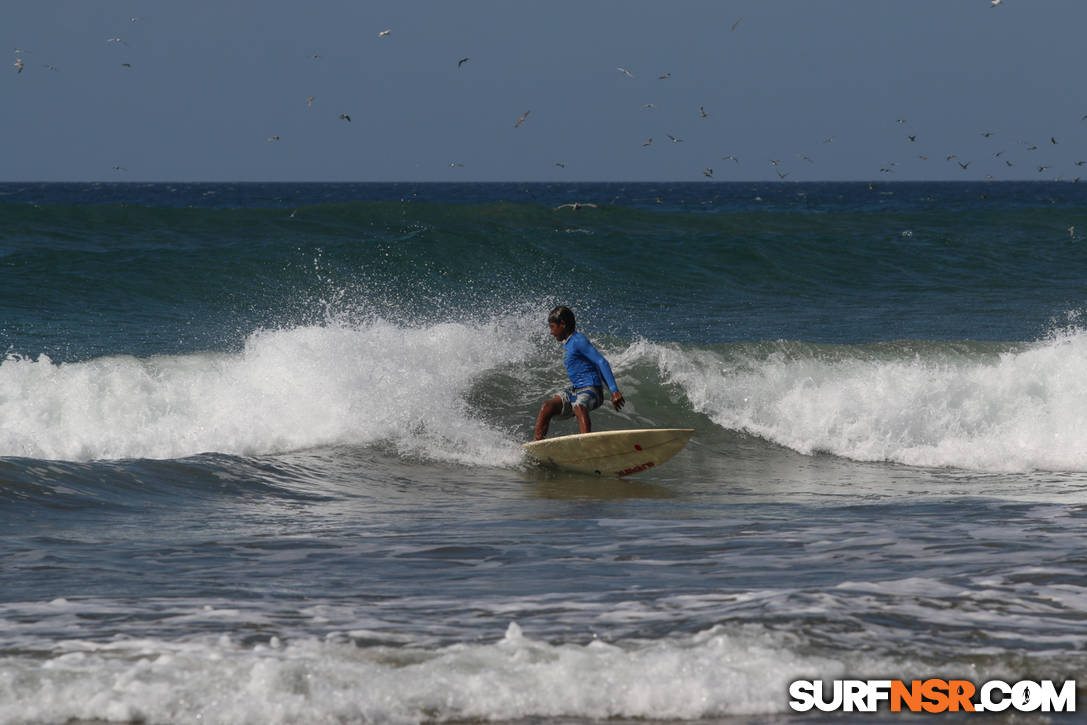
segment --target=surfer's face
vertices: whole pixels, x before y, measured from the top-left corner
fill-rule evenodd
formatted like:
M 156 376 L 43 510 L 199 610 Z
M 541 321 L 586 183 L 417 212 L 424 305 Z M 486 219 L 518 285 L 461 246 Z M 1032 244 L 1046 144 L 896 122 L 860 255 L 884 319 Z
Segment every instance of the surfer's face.
M 566 325 L 564 322 L 548 322 L 550 334 L 556 339 L 561 342 L 568 336 Z

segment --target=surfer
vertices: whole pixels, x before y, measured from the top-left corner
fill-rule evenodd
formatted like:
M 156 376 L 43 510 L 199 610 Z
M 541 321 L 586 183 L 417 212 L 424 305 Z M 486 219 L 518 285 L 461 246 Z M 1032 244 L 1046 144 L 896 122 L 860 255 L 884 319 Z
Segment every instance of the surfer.
M 589 412 L 603 404 L 603 383 L 608 385 L 614 409 L 620 410 L 625 402 L 615 380 L 609 363 L 584 335 L 576 331 L 576 324 L 573 312 L 565 306 L 558 306 L 552 310 L 547 318 L 550 334 L 564 346 L 564 362 L 572 386 L 559 392 L 541 406 L 535 427 L 534 440 L 541 440 L 546 437 L 551 419 L 556 416 L 561 419 L 576 417 L 580 433 L 592 432 Z

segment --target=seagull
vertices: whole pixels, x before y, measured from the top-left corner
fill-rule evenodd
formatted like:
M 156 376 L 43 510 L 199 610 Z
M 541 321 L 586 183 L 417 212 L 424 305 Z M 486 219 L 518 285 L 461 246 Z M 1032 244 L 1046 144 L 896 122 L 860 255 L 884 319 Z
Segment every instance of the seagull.
M 743 19 L 742 15 L 731 27 L 731 31 L 735 31 L 737 27 Z
M 277 135 L 272 135 L 274 136 L 269 136 L 267 140 L 270 142 L 278 141 L 281 137 Z
M 645 147 L 649 145 L 653 142 L 653 138 L 651 137 L 644 142 L 643 141 L 642 147 Z
M 106 42 L 111 43 L 116 43 L 126 45 L 128 44 L 119 37 L 112 37 L 108 38 Z
M 1054 145 L 1058 144 L 1057 139 L 1056 141 L 1055 137 L 1051 137 L 1050 141 L 1052 142 L 1050 143 Z
M 705 118 L 709 116 L 709 115 L 705 110 L 703 106 L 700 106 L 700 116 L 701 118 Z
M 21 58 L 17 58 L 13 64 L 17 69 L 17 73 L 21 73 L 23 70 L 23 61 Z
M 991 0 L 991 7 L 995 7 L 1001 4 L 1002 0 Z
M 828 143 L 832 143 L 834 141 L 834 137 L 832 136 L 827 138 L 823 141 L 824 144 Z
M 908 135 L 907 138 L 910 142 L 915 142 L 917 137 L 915 136 L 917 135 Z
M 458 62 L 458 68 L 462 66 L 465 62 L 469 61 L 471 59 L 468 57 L 462 57 Z
M 659 78 L 657 79 L 667 79 L 671 77 L 671 72 L 667 72 L 657 77 Z
M 349 115 L 345 113 L 341 113 L 338 117 L 343 120 L 348 121 L 346 122 L 351 122 L 351 119 Z
M 783 180 L 788 176 L 790 172 L 776 171 L 778 172 L 776 172 L 780 179 Z
M 565 163 L 561 162 L 555 162 L 553 165 L 560 168 L 565 168 Z
M 381 38 L 385 37 L 391 33 L 391 29 L 386 29 L 378 33 L 378 37 Z
M 730 154 L 721 158 L 724 160 L 733 160 L 737 165 L 740 163 L 738 158 L 733 154 Z
M 514 124 L 515 128 L 520 126 L 530 113 L 530 110 L 523 113 Z
M 964 170 L 968 168 L 968 166 L 973 162 L 969 161 L 968 161 L 964 163 L 960 161 L 959 160 L 958 165 Z
M 666 134 L 670 140 L 674 143 L 682 142 L 684 140 L 679 138 L 675 137 L 670 134 Z
M 650 110 L 654 108 L 655 108 L 655 104 L 651 103 L 648 103 L 642 106 L 643 111 L 644 110 Z
M 994 132 L 981 132 L 982 137 L 988 138 L 992 136 Z
M 449 164 L 450 167 L 463 167 L 464 165 L 465 164 L 459 162 L 451 161 Z
M 567 203 L 558 206 L 554 209 L 571 208 L 576 211 L 584 207 L 588 207 L 597 208 L 597 205 L 593 203 L 577 202 L 572 203 Z
M 713 178 L 713 169 L 709 167 L 706 167 L 703 171 L 703 175 L 709 178 Z
M 634 77 L 630 71 L 622 67 L 617 67 L 617 71 L 618 70 L 623 73 L 630 78 L 634 78 Z

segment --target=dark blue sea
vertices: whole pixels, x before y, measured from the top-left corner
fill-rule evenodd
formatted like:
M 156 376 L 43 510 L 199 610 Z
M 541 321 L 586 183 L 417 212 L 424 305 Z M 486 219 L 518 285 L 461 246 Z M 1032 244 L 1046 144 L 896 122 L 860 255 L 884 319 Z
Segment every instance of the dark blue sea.
M 788 683 L 798 679 L 1070 680 L 1087 678 L 1087 184 L 1057 183 L 842 184 L 0 184 L 0 723 L 224 723 L 764 723 L 821 721 L 789 709 Z M 573 307 L 581 329 L 609 359 L 629 405 L 593 413 L 594 429 L 694 427 L 691 444 L 667 464 L 628 478 L 593 478 L 540 467 L 521 457 L 539 407 L 566 379 L 545 315 L 556 303 Z M 1045 722 L 1055 715 L 1002 713 L 995 722 Z M 575 433 L 573 422 L 555 422 L 552 434 Z

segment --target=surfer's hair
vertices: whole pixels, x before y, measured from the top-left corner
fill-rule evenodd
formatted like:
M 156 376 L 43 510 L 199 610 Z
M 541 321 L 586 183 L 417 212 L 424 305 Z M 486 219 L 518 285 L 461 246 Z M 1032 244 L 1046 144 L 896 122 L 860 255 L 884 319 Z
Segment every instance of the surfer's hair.
M 567 306 L 556 306 L 549 314 L 547 321 L 550 323 L 565 323 L 567 330 L 572 333 L 576 328 L 575 318 L 573 313 Z

